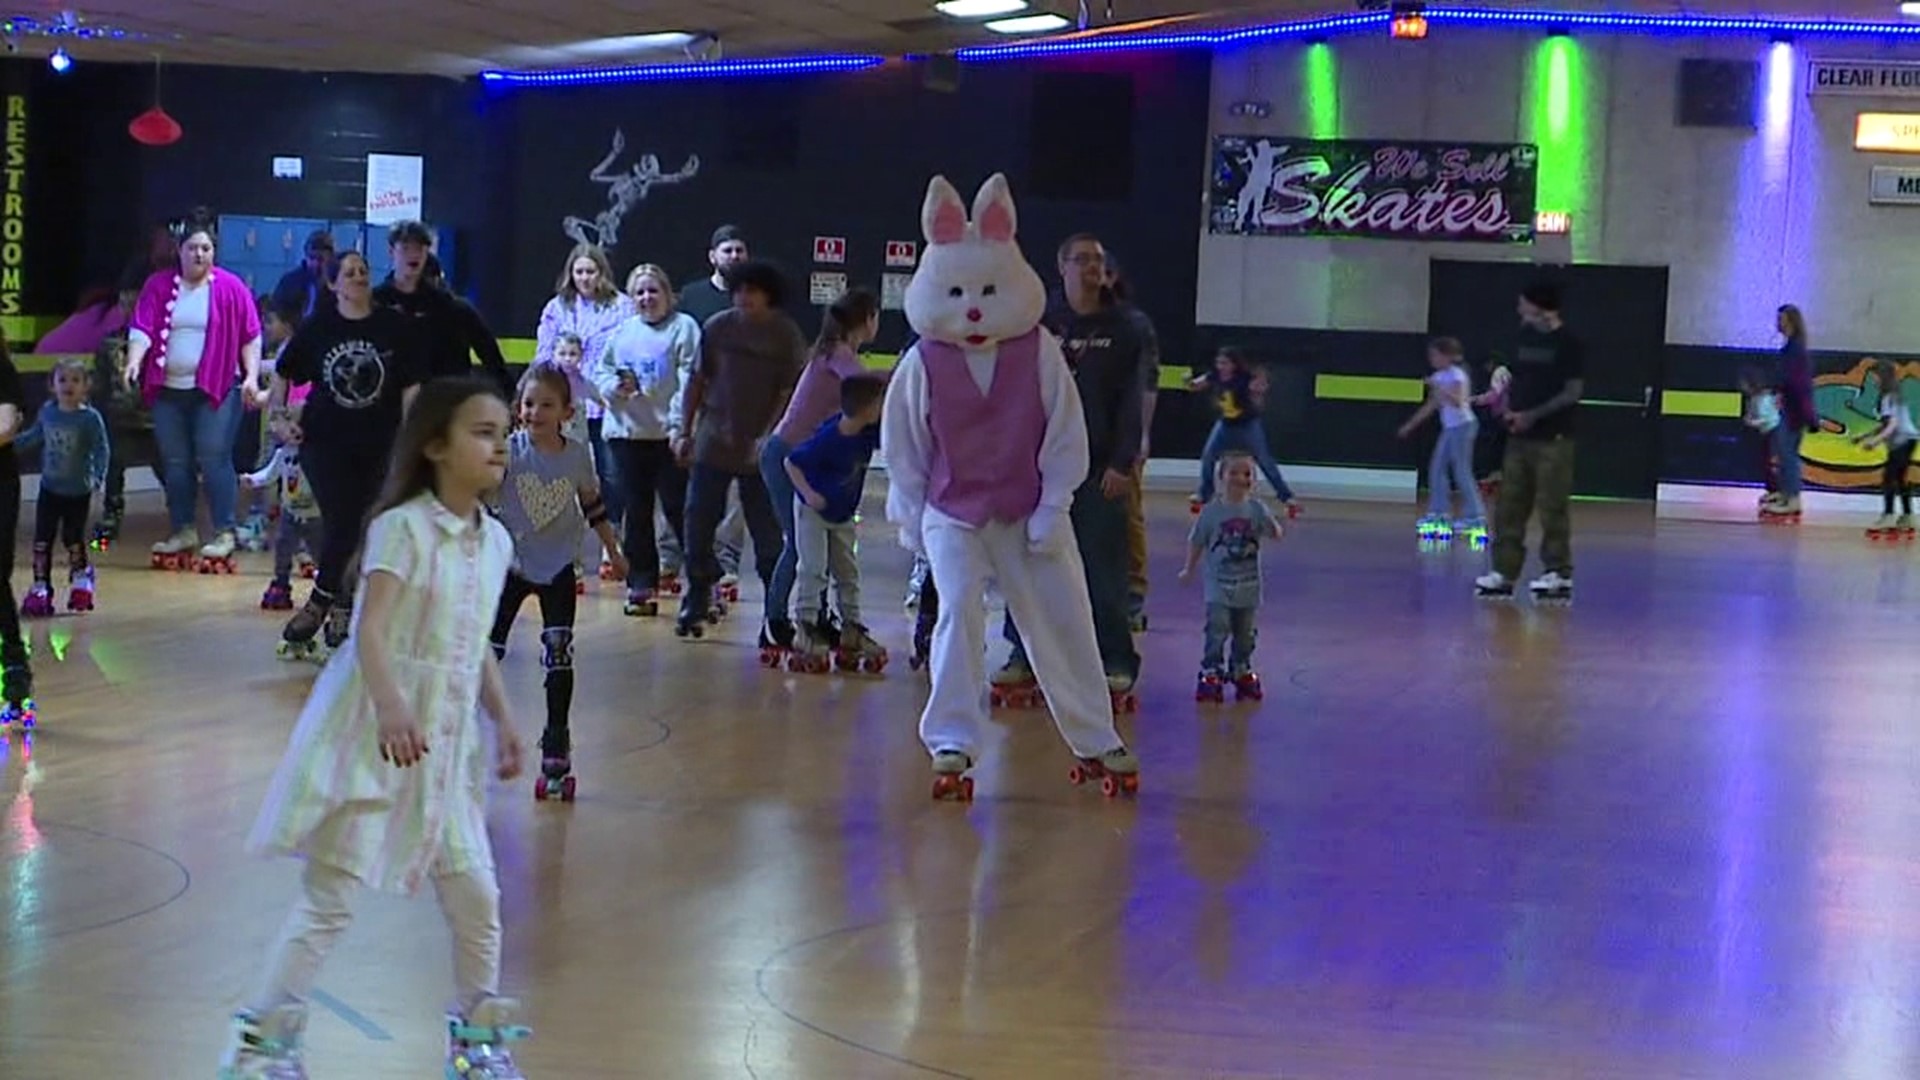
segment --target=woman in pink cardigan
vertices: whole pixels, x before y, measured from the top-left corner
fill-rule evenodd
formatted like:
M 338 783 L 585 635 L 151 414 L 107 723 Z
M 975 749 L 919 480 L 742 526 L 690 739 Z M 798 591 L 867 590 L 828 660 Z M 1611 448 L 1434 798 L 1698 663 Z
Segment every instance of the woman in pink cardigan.
M 170 524 L 170 537 L 152 546 L 156 566 L 189 566 L 197 546 L 201 570 L 229 569 L 234 548 L 238 483 L 232 452 L 244 411 L 265 403 L 259 377 L 262 332 L 256 300 L 242 279 L 214 266 L 215 228 L 204 213 L 192 216 L 179 230 L 178 270 L 160 270 L 146 280 L 130 319 L 126 379 L 151 410 Z M 205 484 L 213 537 L 201 547 L 195 523 L 200 485 Z

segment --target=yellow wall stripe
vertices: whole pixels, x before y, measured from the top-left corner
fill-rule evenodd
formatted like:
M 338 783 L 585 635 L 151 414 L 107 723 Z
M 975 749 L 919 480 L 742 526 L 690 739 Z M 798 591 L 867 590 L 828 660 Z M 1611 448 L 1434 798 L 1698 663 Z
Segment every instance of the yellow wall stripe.
M 1336 400 L 1404 403 L 1419 403 L 1425 397 L 1425 382 L 1419 378 L 1328 374 L 1320 374 L 1315 377 L 1315 397 L 1324 400 Z
M 1663 392 L 1661 410 L 1663 415 L 1676 416 L 1718 418 L 1740 418 L 1743 413 L 1742 394 L 1731 391 L 1707 391 L 1668 389 Z

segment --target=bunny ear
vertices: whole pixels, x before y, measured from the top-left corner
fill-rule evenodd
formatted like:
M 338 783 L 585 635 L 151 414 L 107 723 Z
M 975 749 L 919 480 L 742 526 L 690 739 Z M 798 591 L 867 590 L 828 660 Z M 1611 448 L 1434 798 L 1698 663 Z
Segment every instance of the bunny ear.
M 1004 174 L 996 173 L 985 182 L 976 195 L 973 206 L 973 217 L 980 234 L 985 239 L 998 242 L 1011 242 L 1016 234 L 1017 218 L 1008 183 Z
M 965 239 L 968 222 L 965 206 L 957 190 L 942 176 L 935 176 L 930 182 L 922 210 L 922 227 L 926 241 L 935 245 L 958 243 Z

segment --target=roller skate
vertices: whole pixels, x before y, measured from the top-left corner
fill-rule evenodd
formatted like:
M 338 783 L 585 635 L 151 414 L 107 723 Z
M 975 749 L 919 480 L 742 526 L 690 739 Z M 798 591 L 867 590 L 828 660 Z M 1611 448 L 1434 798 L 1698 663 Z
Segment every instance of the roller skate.
M 1473 550 L 1482 550 L 1488 545 L 1490 537 L 1484 521 L 1477 519 L 1467 519 L 1453 523 L 1452 528 L 1455 536 L 1464 535 Z
M 192 568 L 195 564 L 195 552 L 200 546 L 197 530 L 190 526 L 153 545 L 152 549 L 151 566 L 155 569 L 178 571 Z
M 1112 709 L 1116 714 L 1138 712 L 1138 699 L 1133 689 L 1137 680 L 1136 676 L 1120 673 L 1111 673 L 1106 676 Z
M 323 662 L 328 654 L 325 645 L 317 639 L 323 627 L 329 620 L 332 600 L 316 589 L 309 596 L 304 606 L 291 617 L 283 629 L 282 641 L 277 645 L 276 654 L 281 660 Z
M 312 580 L 317 576 L 317 562 L 310 552 L 302 551 L 295 556 L 295 568 L 297 575 L 303 579 Z
M 260 600 L 260 610 L 275 611 L 293 610 L 294 605 L 290 582 L 276 578 L 269 583 Z
M 234 1015 L 234 1039 L 223 1057 L 218 1074 L 219 1080 L 307 1080 L 308 1075 L 303 1063 L 302 1043 L 307 1020 L 306 1007 L 297 1005 L 287 1005 L 260 1016 L 246 1010 Z
M 610 561 L 603 560 L 600 565 L 598 573 L 600 580 L 610 582 L 622 580 L 620 575 L 616 573 L 614 566 Z
M 1882 514 L 1875 523 L 1866 529 L 1866 537 L 1870 540 L 1880 540 L 1891 539 L 1897 536 L 1894 516 L 1890 514 Z
M 569 740 L 565 738 L 543 738 L 541 775 L 536 779 L 534 793 L 536 801 L 558 800 L 565 802 L 574 802 L 576 791 L 576 780 L 571 774 L 570 749 Z
M 1550 571 L 1529 583 L 1529 590 L 1536 601 L 1563 603 L 1570 603 L 1573 598 L 1574 582 L 1570 577 L 1562 576 L 1558 571 Z
M 265 551 L 268 546 L 268 521 L 265 514 L 254 513 L 236 527 L 234 533 L 236 546 L 241 550 L 258 553 Z
M 468 1016 L 448 1015 L 448 1047 L 445 1074 L 447 1080 L 526 1080 L 507 1048 L 507 1044 L 529 1038 L 533 1034 L 529 1028 L 511 1023 L 520 1009 L 519 1003 L 511 999 L 490 997 L 475 1006 Z
M 1424 542 L 1446 542 L 1453 538 L 1453 528 L 1451 523 L 1444 515 L 1428 514 L 1417 520 L 1416 529 L 1419 539 Z
M 830 670 L 832 646 L 815 622 L 796 626 L 792 647 L 785 660 L 787 668 L 792 673 L 823 674 Z
M 679 596 L 684 589 L 678 572 L 664 570 L 660 573 L 657 593 L 662 596 Z
M 98 551 L 107 551 L 117 540 L 122 528 L 124 517 L 124 505 L 122 501 L 109 499 L 105 502 L 102 518 L 93 528 L 89 542 L 90 547 Z
M 71 569 L 69 573 L 69 592 L 67 609 L 72 612 L 81 613 L 94 611 L 95 605 L 96 577 L 94 566 L 82 565 Z
M 1283 500 L 1282 505 L 1285 511 L 1285 516 L 1287 520 L 1293 520 L 1301 517 L 1304 513 L 1304 509 L 1302 505 L 1295 501 L 1291 500 Z
M 1474 580 L 1476 597 L 1487 599 L 1509 599 L 1513 597 L 1515 589 L 1514 583 L 1503 575 L 1494 570 Z
M 1134 755 L 1123 745 L 1096 758 L 1082 758 L 1068 773 L 1069 782 L 1076 786 L 1098 780 L 1103 794 L 1109 798 L 1137 794 L 1139 786 L 1139 764 Z
M 710 625 L 716 625 L 723 621 L 729 613 L 729 603 L 724 592 L 720 587 L 716 586 L 712 591 L 709 603 L 704 614 L 705 621 Z
M 232 574 L 237 572 L 233 557 L 236 546 L 236 533 L 232 530 L 224 530 L 217 533 L 210 542 L 200 548 L 197 564 L 198 572 L 204 574 Z
M 1762 503 L 1759 508 L 1759 521 L 1769 524 L 1799 524 L 1802 518 L 1800 499 L 1777 496 Z
M 834 665 L 837 671 L 879 675 L 883 672 L 890 659 L 888 651 L 874 640 L 864 626 L 856 622 L 845 623 L 833 652 Z
M 1236 701 L 1258 701 L 1264 698 L 1264 690 L 1257 673 L 1246 671 L 1233 677 L 1233 682 L 1235 689 Z
M 1200 514 L 1206 505 L 1206 500 L 1202 498 L 1200 494 L 1195 493 L 1189 497 L 1189 510 L 1190 514 L 1196 516 Z
M 716 598 L 725 604 L 731 604 L 738 603 L 740 594 L 739 589 L 739 578 L 736 572 L 728 572 L 723 574 L 716 584 L 715 589 Z
M 322 636 L 329 653 L 339 650 L 349 636 L 351 628 L 352 603 L 350 599 L 334 603 L 327 613 Z
M 21 603 L 20 613 L 23 618 L 46 618 L 56 614 L 51 586 L 47 581 L 36 580 L 31 586 Z
M 762 626 L 758 642 L 760 665 L 769 669 L 777 669 L 783 667 L 794 646 L 796 631 L 789 619 L 769 619 Z
M 1006 665 L 991 676 L 989 691 L 990 704 L 993 708 L 1016 709 L 1031 709 L 1043 707 L 1044 697 L 1038 687 L 1036 678 L 1030 665 L 1023 660 L 1011 659 Z
M 1899 539 L 1907 541 L 1915 540 L 1916 532 L 1915 524 L 1911 514 L 1902 514 L 1896 521 L 1894 527 Z
M 1215 670 L 1208 669 L 1202 671 L 1199 675 L 1195 691 L 1195 702 L 1224 703 L 1225 684 L 1221 674 Z
M 698 639 L 703 637 L 708 618 L 704 605 L 697 602 L 695 596 L 684 597 L 679 609 L 675 625 L 675 633 L 677 637 Z
M 0 705 L 0 730 L 17 725 L 24 732 L 30 732 L 37 724 L 37 710 L 32 694 L 33 673 L 24 658 L 8 662 L 0 673 L 0 698 L 5 699 Z
M 622 613 L 630 617 L 653 617 L 659 614 L 659 605 L 654 591 L 642 588 L 628 589 Z
M 965 774 L 972 769 L 974 763 L 968 755 L 955 750 L 941 750 L 933 755 L 932 764 L 934 775 L 932 798 L 936 800 L 972 802 L 974 794 L 974 780 Z

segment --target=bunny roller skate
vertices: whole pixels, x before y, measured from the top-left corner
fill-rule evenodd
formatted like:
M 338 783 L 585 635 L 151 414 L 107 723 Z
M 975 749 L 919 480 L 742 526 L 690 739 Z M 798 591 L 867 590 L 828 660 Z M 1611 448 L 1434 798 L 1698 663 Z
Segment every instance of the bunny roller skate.
M 514 1061 L 507 1044 L 532 1037 L 531 1029 L 512 1023 L 520 1009 L 518 1002 L 511 999 L 491 997 L 476 1005 L 467 1016 L 448 1015 L 448 1047 L 445 1074 L 446 1080 L 527 1080 Z
M 152 546 L 151 565 L 154 569 L 176 571 L 190 570 L 195 566 L 196 551 L 200 546 L 197 531 L 189 526 Z
M 964 753 L 951 750 L 943 750 L 934 754 L 932 763 L 934 775 L 931 797 L 936 800 L 966 802 L 972 802 L 974 795 L 974 780 L 965 774 L 973 767 L 973 760 Z
M 1076 786 L 1099 780 L 1102 792 L 1108 798 L 1137 795 L 1139 787 L 1139 763 L 1124 745 L 1096 758 L 1082 758 L 1069 772 L 1068 781 Z
M 843 627 L 838 644 L 833 651 L 834 668 L 839 671 L 878 675 L 884 671 L 890 658 L 887 650 L 872 639 L 866 628 L 859 623 L 849 622 Z

